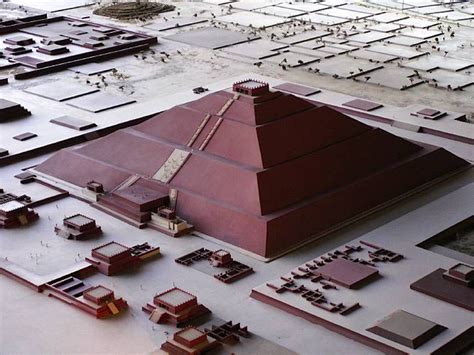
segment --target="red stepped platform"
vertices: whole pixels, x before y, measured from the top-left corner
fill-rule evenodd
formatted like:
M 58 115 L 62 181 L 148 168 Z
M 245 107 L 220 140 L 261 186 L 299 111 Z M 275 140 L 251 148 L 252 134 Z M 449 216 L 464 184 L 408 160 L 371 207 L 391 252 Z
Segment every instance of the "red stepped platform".
M 66 239 L 80 240 L 85 239 L 96 236 L 102 234 L 102 230 L 100 226 L 97 226 L 95 220 L 81 214 L 76 214 L 69 217 L 63 219 L 63 225 L 61 226 L 56 225 L 54 230 L 57 235 Z
M 203 305 L 198 303 L 197 297 L 188 292 L 174 286 L 173 288 L 159 294 L 153 298 L 153 304 L 148 303 L 141 308 L 146 313 L 150 315 L 149 318 L 153 323 L 170 323 L 180 327 L 187 325 L 191 321 L 195 321 L 200 318 L 211 313 L 209 309 Z
M 11 200 L 0 204 L 0 228 L 6 228 L 4 229 L 19 227 L 30 223 L 38 220 L 39 216 L 34 210 L 30 209 L 22 203 L 16 200 Z
M 82 145 L 62 150 L 38 166 L 36 171 L 84 188 L 90 180 L 101 182 L 107 192 L 113 191 L 136 175 L 147 180 L 147 188 L 168 194 L 172 191 L 178 194 L 175 207 L 176 214 L 193 223 L 197 230 L 264 257 L 275 257 L 350 221 L 420 189 L 469 166 L 467 162 L 440 148 L 413 143 L 376 128 L 361 123 L 325 106 L 318 106 L 304 99 L 282 92 L 270 90 L 267 84 L 251 80 L 234 85 L 233 89 L 212 93 L 195 101 L 177 106 L 136 126 L 120 130 L 105 137 Z
M 87 257 L 84 259 L 95 267 L 100 272 L 108 276 L 114 275 L 124 270 L 127 270 L 141 263 L 146 259 L 158 255 L 160 252 L 160 248 L 151 246 L 147 243 L 139 244 L 132 247 L 128 247 L 113 241 L 95 248 L 91 252 L 91 258 Z
M 67 276 L 47 284 L 48 296 L 55 298 L 93 315 L 99 319 L 107 318 L 123 311 L 128 308 L 127 302 L 121 298 L 116 298 L 113 291 L 101 285 L 96 286 L 92 286 L 86 283 L 81 280 L 71 276 Z
M 214 340 L 205 333 L 194 327 L 188 327 L 188 328 L 178 331 L 164 343 L 162 344 L 161 348 L 166 354 L 187 355 L 198 355 L 206 353 L 221 345 L 218 341 Z

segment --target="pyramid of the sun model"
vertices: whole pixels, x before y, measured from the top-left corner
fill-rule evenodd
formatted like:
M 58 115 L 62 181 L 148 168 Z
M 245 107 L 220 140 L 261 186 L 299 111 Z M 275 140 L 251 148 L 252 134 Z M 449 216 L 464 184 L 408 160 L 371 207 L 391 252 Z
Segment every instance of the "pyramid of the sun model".
M 213 93 L 194 101 L 175 107 L 133 127 L 120 130 L 105 137 L 85 144 L 60 151 L 36 168 L 39 172 L 81 187 L 93 180 L 103 184 L 107 194 L 139 175 L 147 191 L 154 190 L 166 194 L 172 189 L 178 193 L 176 213 L 194 225 L 196 230 L 264 257 L 275 256 L 385 204 L 468 166 L 468 163 L 443 149 L 413 143 L 386 132 L 361 123 L 330 108 L 316 105 L 296 96 L 269 89 L 268 85 L 251 80 L 235 84 L 232 89 Z

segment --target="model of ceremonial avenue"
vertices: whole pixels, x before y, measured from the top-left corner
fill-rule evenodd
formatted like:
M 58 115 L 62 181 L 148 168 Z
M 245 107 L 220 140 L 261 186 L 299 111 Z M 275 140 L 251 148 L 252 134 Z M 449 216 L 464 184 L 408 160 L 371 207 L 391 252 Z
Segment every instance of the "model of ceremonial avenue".
M 474 350 L 474 8 L 472 0 L 178 0 L 2 0 L 0 4 L 0 354 L 66 354 L 233 354 L 270 355 L 472 354 Z

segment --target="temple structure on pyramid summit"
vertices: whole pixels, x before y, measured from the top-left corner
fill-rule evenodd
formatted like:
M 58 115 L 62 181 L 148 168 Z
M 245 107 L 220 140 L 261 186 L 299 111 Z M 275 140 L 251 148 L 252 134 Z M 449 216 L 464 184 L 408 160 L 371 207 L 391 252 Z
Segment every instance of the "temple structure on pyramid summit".
M 331 108 L 270 88 L 267 83 L 249 79 L 234 84 L 232 88 L 212 93 L 193 101 L 173 107 L 140 124 L 117 131 L 102 138 L 59 151 L 32 170 L 41 180 L 60 185 L 77 197 L 90 201 L 96 207 L 140 228 L 149 226 L 175 237 L 195 230 L 266 259 L 274 258 L 346 224 L 435 183 L 468 167 L 469 163 L 442 148 L 416 143 L 362 123 Z

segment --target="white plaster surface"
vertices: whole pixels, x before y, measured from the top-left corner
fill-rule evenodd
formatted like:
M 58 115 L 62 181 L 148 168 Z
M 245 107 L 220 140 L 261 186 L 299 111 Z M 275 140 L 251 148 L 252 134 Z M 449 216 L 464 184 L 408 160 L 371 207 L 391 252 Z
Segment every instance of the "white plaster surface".
M 216 20 L 221 22 L 232 23 L 243 26 L 257 28 L 265 28 L 274 26 L 289 22 L 289 20 L 285 18 L 274 16 L 256 13 L 235 12 L 235 13 L 216 18 Z

